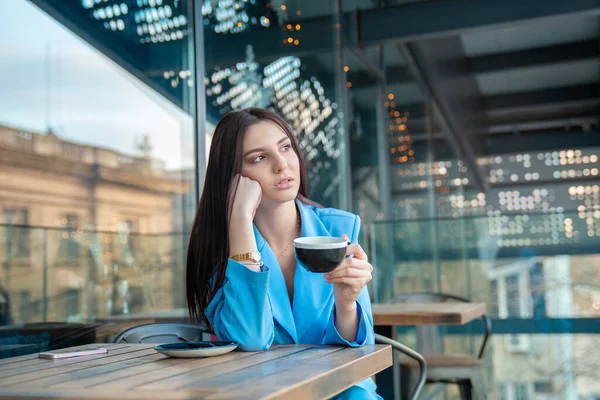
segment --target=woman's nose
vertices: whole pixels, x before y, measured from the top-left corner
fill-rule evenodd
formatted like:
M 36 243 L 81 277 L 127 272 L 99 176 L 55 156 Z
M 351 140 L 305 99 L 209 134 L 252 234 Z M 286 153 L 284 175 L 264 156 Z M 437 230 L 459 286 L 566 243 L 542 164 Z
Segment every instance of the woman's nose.
M 287 162 L 284 157 L 281 156 L 280 155 L 276 161 L 274 169 L 276 173 L 278 173 L 286 169 L 288 165 Z

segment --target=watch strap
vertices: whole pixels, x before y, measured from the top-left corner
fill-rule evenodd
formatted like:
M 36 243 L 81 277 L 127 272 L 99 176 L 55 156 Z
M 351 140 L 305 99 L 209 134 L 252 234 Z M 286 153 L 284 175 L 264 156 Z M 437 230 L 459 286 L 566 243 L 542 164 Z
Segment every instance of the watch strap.
M 255 251 L 251 252 L 232 255 L 230 258 L 235 261 L 241 262 L 242 261 L 251 261 L 256 263 L 260 263 L 261 259 L 261 256 L 259 252 Z

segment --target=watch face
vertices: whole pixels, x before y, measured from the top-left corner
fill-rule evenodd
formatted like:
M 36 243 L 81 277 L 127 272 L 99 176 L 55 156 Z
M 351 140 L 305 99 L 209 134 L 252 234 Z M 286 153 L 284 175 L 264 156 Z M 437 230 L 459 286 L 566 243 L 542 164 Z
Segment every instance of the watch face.
M 250 257 L 252 261 L 256 262 L 260 262 L 261 260 L 261 254 L 257 251 L 253 251 L 251 252 L 250 253 Z

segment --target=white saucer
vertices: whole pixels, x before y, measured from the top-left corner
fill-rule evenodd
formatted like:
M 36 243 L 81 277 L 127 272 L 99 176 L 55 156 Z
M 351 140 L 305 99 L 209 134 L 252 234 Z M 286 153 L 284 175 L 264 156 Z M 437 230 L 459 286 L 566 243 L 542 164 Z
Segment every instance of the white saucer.
M 187 342 L 163 344 L 154 347 L 155 350 L 160 353 L 171 357 L 184 358 L 192 358 L 218 356 L 231 352 L 238 347 L 238 343 L 231 341 L 203 341 L 199 342 Z

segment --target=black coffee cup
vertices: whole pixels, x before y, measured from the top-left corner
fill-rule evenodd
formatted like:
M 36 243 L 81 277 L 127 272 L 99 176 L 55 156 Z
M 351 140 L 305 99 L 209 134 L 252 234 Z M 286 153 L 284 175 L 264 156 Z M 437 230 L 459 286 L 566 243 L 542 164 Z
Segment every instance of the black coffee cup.
M 296 258 L 304 268 L 311 272 L 318 273 L 326 273 L 332 271 L 342 262 L 346 255 L 346 250 L 348 245 L 347 241 L 341 238 L 321 236 L 314 236 L 310 237 L 305 237 L 294 239 L 294 249 Z

